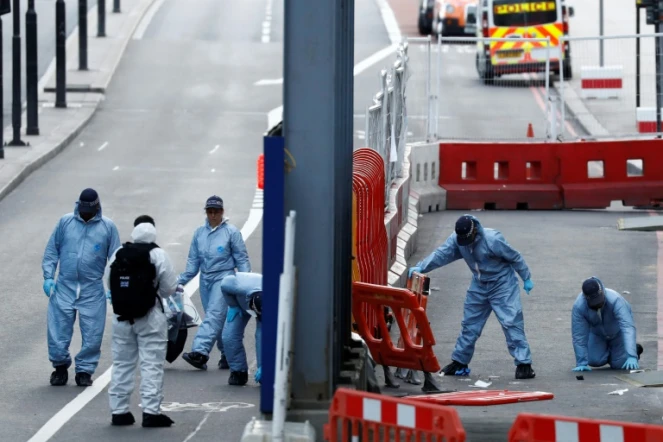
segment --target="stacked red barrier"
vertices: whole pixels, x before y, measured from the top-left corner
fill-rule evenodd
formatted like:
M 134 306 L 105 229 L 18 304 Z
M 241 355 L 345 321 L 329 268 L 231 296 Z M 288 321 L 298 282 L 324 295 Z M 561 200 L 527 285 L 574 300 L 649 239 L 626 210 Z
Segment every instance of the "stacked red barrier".
M 385 185 L 384 162 L 379 153 L 369 148 L 360 148 L 353 153 L 353 192 L 355 196 L 357 208 L 356 221 L 357 219 L 356 234 L 357 257 L 355 257 L 359 268 L 361 282 L 383 285 L 387 284 L 388 265 L 387 234 L 384 222 L 384 189 Z M 382 314 L 366 304 L 363 312 L 367 322 L 371 327 L 378 327 L 377 314 Z
M 610 207 L 612 201 L 622 201 L 625 206 L 660 205 L 663 201 L 663 140 L 649 140 L 588 141 L 556 143 L 440 143 L 440 168 L 439 185 L 447 191 L 447 210 L 476 209 L 574 209 Z

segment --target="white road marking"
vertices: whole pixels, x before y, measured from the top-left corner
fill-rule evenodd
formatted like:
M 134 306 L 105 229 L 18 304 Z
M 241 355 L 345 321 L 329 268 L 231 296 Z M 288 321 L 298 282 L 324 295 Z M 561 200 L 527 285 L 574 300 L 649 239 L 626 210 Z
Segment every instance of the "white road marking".
M 399 44 L 402 40 L 402 35 L 398 23 L 396 19 L 393 11 L 386 0 L 376 0 L 377 6 L 379 7 L 382 18 L 388 34 L 392 44 Z
M 115 166 L 113 169 L 113 171 L 115 171 L 119 170 L 119 166 Z
M 98 151 L 102 151 L 103 150 L 107 147 L 109 143 L 108 142 L 104 142 L 98 149 Z
M 214 173 L 215 171 L 215 169 L 211 169 L 211 172 Z
M 254 83 L 255 86 L 276 85 L 283 84 L 283 78 L 278 78 L 280 79 L 262 79 Z
M 142 39 L 149 25 L 154 17 L 156 13 L 163 4 L 165 0 L 158 0 L 151 5 L 146 13 L 141 20 L 133 35 L 133 39 L 137 40 Z
M 208 153 L 213 154 L 219 149 L 220 145 L 217 145 Z
M 80 142 L 80 145 L 78 146 L 83 147 L 84 146 L 84 142 Z
M 193 432 L 191 432 L 183 442 L 187 442 L 191 440 L 199 432 L 203 425 L 204 425 L 211 415 L 211 413 L 207 413 L 204 417 Z
M 266 8 L 265 13 L 265 20 L 262 24 L 262 43 L 269 43 L 271 38 L 271 32 L 272 10 L 272 4 L 273 0 L 267 0 Z

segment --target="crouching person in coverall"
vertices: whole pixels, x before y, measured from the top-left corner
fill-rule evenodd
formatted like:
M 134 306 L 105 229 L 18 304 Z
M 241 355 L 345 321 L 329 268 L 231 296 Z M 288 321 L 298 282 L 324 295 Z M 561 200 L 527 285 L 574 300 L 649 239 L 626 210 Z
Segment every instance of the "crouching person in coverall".
M 104 276 L 105 284 L 111 289 L 107 294 L 114 308 L 112 346 L 113 363 L 110 387 L 108 392 L 113 425 L 131 425 L 136 421 L 130 410 L 130 401 L 134 386 L 136 368 L 140 357 L 142 411 L 142 427 L 170 427 L 174 421 L 160 412 L 163 395 L 163 380 L 168 338 L 168 325 L 161 298 L 172 297 L 177 287 L 177 277 L 167 253 L 156 245 L 156 232 L 153 219 L 145 214 L 135 219 L 132 235 L 133 243 L 125 243 L 111 259 Z M 141 288 L 131 290 L 131 286 Z
M 44 253 L 42 265 L 44 281 L 43 289 L 49 300 L 47 316 L 47 331 L 49 359 L 55 369 L 50 376 L 50 385 L 63 387 L 68 381 L 68 370 L 72 362 L 69 347 L 71 342 L 75 320 L 78 312 L 82 341 L 81 351 L 75 356 L 75 381 L 78 386 L 87 387 L 93 384 L 92 376 L 97 369 L 106 321 L 106 303 L 102 279 L 108 260 L 121 245 L 118 231 L 113 221 L 103 215 L 99 197 L 95 190 L 89 188 L 82 191 L 73 213 L 65 215 L 59 220 L 50 237 Z M 59 263 L 59 271 L 56 284 L 55 275 Z
M 255 273 L 239 272 L 234 275 L 225 277 L 221 283 L 221 289 L 228 305 L 228 313 L 222 336 L 223 342 L 231 372 L 229 377 L 228 384 L 241 386 L 246 384 L 248 380 L 248 366 L 246 354 L 243 342 L 245 328 L 252 316 L 256 318 L 255 347 L 256 345 L 257 371 L 254 378 L 257 383 L 261 381 L 261 315 L 262 275 Z
M 591 371 L 591 367 L 599 367 L 609 364 L 612 369 L 621 369 L 630 370 L 639 368 L 638 361 L 643 350 L 642 346 L 636 343 L 636 330 L 630 304 L 617 292 L 604 286 L 598 278 L 592 277 L 583 282 L 582 291 L 578 296 L 573 306 L 572 313 L 572 338 L 576 361 L 576 367 L 572 371 Z
M 464 316 L 461 324 L 462 328 L 452 355 L 452 362 L 441 370 L 446 375 L 467 375 L 470 371 L 468 366 L 473 356 L 476 342 L 480 336 L 491 311 L 495 313 L 505 335 L 508 349 L 517 366 L 515 375 L 516 379 L 535 378 L 529 345 L 525 335 L 523 314 L 520 298 L 520 292 L 516 272 L 524 282 L 524 289 L 528 294 L 533 287 L 530 271 L 525 261 L 519 252 L 512 248 L 499 231 L 483 227 L 475 216 L 465 215 L 456 220 L 455 231 L 448 238 L 445 243 L 436 249 L 433 253 L 410 269 L 408 278 L 413 272 L 426 273 L 463 258 L 474 275 L 467 292 L 464 308 Z

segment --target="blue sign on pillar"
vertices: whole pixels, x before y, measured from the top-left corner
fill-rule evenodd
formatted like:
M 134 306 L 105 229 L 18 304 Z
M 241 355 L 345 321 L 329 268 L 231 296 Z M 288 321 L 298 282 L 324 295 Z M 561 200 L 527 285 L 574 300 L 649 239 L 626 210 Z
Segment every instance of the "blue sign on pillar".
M 271 414 L 273 410 L 274 386 L 276 358 L 277 326 L 277 320 L 279 305 L 279 286 L 280 276 L 283 271 L 284 237 L 285 233 L 284 198 L 284 141 L 278 126 L 264 137 L 264 190 L 263 245 L 262 259 L 263 279 L 262 351 L 262 372 L 260 409 L 262 413 Z M 275 131 L 279 136 L 273 135 Z

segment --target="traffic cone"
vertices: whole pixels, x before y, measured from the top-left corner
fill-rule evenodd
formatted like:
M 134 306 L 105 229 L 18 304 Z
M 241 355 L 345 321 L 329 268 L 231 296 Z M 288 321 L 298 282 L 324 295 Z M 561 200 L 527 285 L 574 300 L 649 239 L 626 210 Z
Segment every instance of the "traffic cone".
M 530 122 L 528 125 L 527 133 L 527 137 L 530 138 L 534 138 L 534 134 L 532 125 Z

